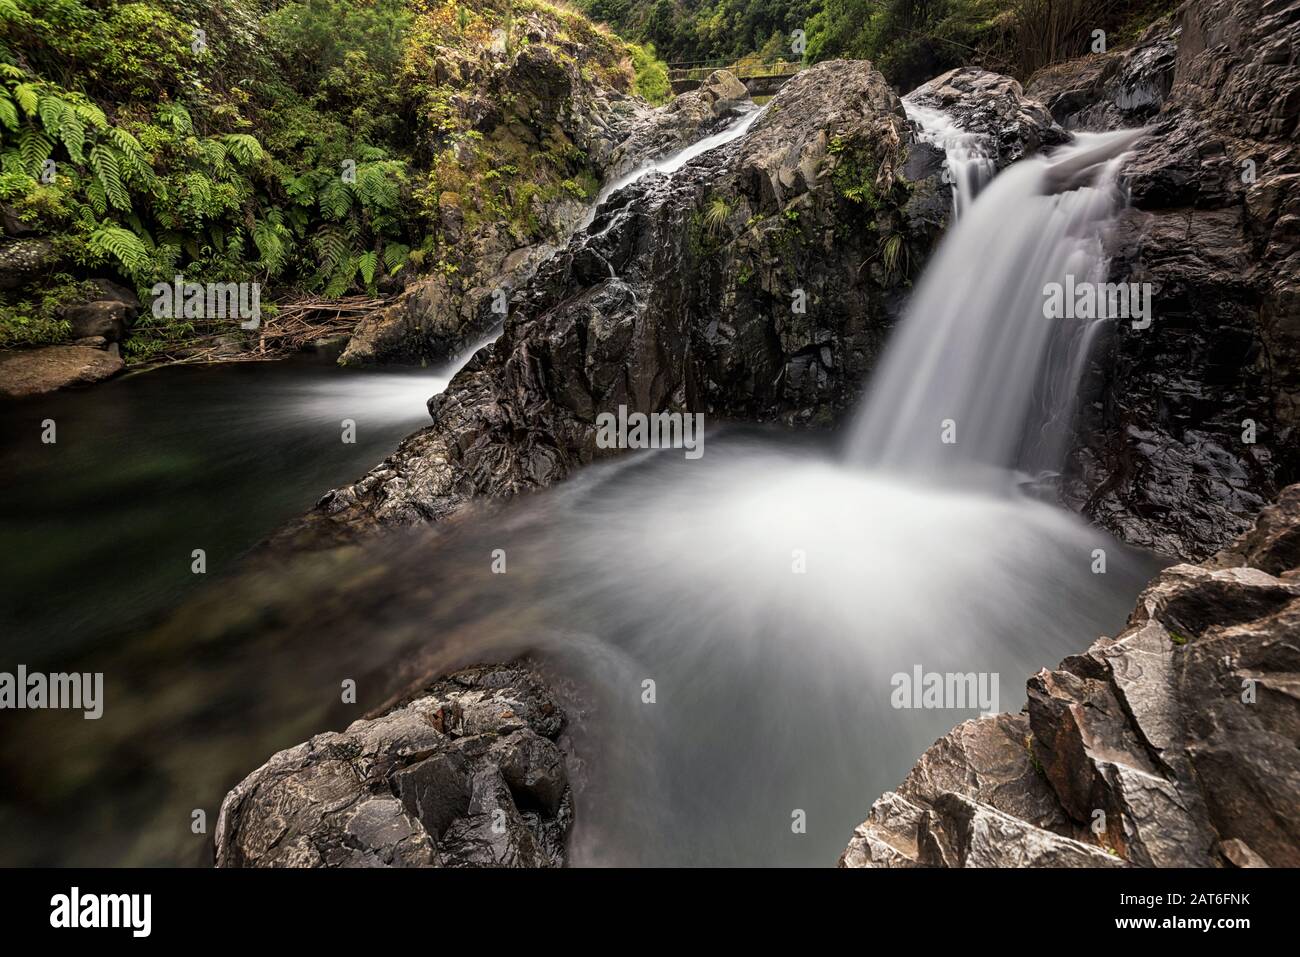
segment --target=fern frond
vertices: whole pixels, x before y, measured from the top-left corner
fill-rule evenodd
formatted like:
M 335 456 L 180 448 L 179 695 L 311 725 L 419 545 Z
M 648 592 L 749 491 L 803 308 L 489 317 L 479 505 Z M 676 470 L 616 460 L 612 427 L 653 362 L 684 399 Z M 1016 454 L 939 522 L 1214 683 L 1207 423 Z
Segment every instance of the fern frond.
M 108 126 L 107 118 L 101 109 L 93 103 L 87 102 L 73 102 L 73 109 L 82 120 L 88 123 L 96 129 L 103 130 Z
M 59 131 L 59 135 L 72 160 L 79 165 L 84 163 L 85 126 L 80 116 L 72 108 L 67 108 L 64 113 Z
M 17 130 L 19 122 L 19 117 L 16 106 L 5 88 L 0 87 L 0 123 L 10 130 Z
M 282 234 L 285 227 L 268 221 L 260 221 L 254 224 L 252 235 L 254 243 L 259 252 L 262 265 L 267 269 L 269 274 L 274 275 L 280 271 L 287 257 L 288 249 Z
M 375 274 L 378 263 L 378 256 L 376 252 L 372 250 L 366 252 L 359 257 L 357 261 L 357 266 L 360 272 L 364 284 L 368 287 L 373 284 Z
M 158 119 L 172 127 L 173 131 L 180 135 L 185 136 L 193 133 L 193 123 L 191 115 L 182 104 L 171 102 L 162 104 L 157 112 Z
M 103 187 L 104 194 L 114 207 L 129 211 L 131 207 L 130 196 L 122 181 L 120 162 L 118 154 L 111 148 L 100 142 L 92 148 L 89 158 L 89 163 L 96 177 Z
M 129 230 L 118 226 L 109 225 L 100 227 L 91 234 L 87 244 L 92 250 L 102 255 L 110 255 L 118 260 L 129 274 L 143 273 L 149 268 L 150 258 L 148 249 L 138 236 Z
M 313 244 L 316 248 L 321 274 L 332 275 L 351 257 L 348 240 L 338 228 L 326 227 L 317 232 L 313 239 Z
M 261 161 L 266 155 L 258 139 L 250 134 L 242 133 L 232 133 L 223 135 L 221 139 L 231 153 L 241 165 L 248 166 Z
M 405 265 L 410 254 L 410 247 L 399 243 L 387 243 L 383 251 L 383 261 L 389 273 L 395 273 Z
M 39 97 L 38 113 L 42 124 L 47 134 L 52 138 L 58 138 L 66 111 L 72 112 L 60 97 L 49 94 L 44 94 Z
M 400 174 L 402 163 L 381 162 L 362 166 L 358 171 L 355 188 L 364 205 L 378 209 L 391 209 L 396 205 L 400 195 Z
M 19 139 L 19 151 L 25 171 L 34 177 L 39 173 L 43 164 L 53 151 L 54 143 L 43 133 L 32 127 L 28 127 L 22 130 Z
M 39 107 L 40 97 L 35 86 L 30 83 L 21 83 L 14 88 L 13 97 L 26 114 L 31 117 L 36 115 Z
M 144 149 L 132 134 L 119 127 L 111 127 L 105 132 L 108 137 L 121 152 L 133 158 L 144 159 Z
M 352 204 L 352 194 L 341 179 L 332 178 L 321 192 L 319 199 L 319 203 L 322 214 L 328 219 L 338 220 L 346 215 Z

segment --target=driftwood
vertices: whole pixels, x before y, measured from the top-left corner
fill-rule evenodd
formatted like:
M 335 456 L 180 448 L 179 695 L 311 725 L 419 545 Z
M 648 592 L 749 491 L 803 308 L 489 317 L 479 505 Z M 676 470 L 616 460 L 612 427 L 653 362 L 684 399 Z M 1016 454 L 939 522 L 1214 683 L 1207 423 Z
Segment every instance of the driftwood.
M 390 304 L 394 299 L 359 295 L 335 299 L 309 298 L 274 304 L 275 308 L 267 311 L 258 330 L 244 330 L 227 322 L 206 324 L 194 333 L 164 344 L 138 368 L 149 368 L 164 365 L 249 361 L 275 361 L 301 351 L 314 342 L 348 333 L 367 315 Z M 246 347 L 235 348 L 240 339 Z

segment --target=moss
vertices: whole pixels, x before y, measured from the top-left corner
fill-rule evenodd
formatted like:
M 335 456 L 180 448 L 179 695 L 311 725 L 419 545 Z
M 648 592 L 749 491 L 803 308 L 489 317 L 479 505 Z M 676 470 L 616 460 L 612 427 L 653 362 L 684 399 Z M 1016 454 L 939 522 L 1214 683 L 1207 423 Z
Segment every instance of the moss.
M 1034 739 L 1031 732 L 1024 740 L 1024 745 L 1031 765 L 1036 773 L 1045 780 L 1047 777 L 1045 769 L 1036 754 L 1033 744 Z

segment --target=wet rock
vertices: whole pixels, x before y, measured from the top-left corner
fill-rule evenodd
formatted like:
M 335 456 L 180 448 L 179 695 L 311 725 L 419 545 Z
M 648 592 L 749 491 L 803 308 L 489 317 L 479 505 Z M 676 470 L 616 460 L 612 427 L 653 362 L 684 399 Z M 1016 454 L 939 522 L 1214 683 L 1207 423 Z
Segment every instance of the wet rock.
M 1029 679 L 1026 712 L 965 722 L 930 748 L 898 789 L 878 799 L 841 858 L 841 866 L 1296 866 L 1300 861 L 1300 712 L 1295 675 L 1300 671 L 1300 485 L 1294 485 L 1260 514 L 1252 529 L 1203 565 L 1177 565 L 1162 572 L 1144 591 L 1124 633 Z
M 612 196 L 597 212 L 590 228 L 537 268 L 534 278 L 513 294 L 501 339 L 480 351 L 429 406 L 434 425 L 408 438 L 390 458 L 353 485 L 328 494 L 313 513 L 278 536 L 279 544 L 332 541 L 375 527 L 440 520 L 479 495 L 506 497 L 553 484 L 584 464 L 616 452 L 597 448 L 595 418 L 603 411 L 691 411 L 715 420 L 777 421 L 793 426 L 828 426 L 853 406 L 907 293 L 907 276 L 921 267 L 941 226 L 916 197 L 938 198 L 946 190 L 935 164 L 920 167 L 930 178 L 914 182 L 902 175 L 914 142 L 899 99 L 868 62 L 830 61 L 808 69 L 787 83 L 744 137 L 699 157 L 670 178 L 653 172 Z M 892 269 L 882 251 L 893 236 L 899 251 Z
M 753 107 L 745 85 L 732 74 L 722 69 L 711 74 L 700 87 L 676 97 L 668 104 L 636 122 L 628 136 L 614 149 L 606 174 L 607 179 L 616 179 L 640 166 L 649 164 L 683 148 L 691 143 L 724 127 L 741 110 Z
M 1013 78 L 974 67 L 961 67 L 950 71 L 922 85 L 907 95 L 909 101 L 949 114 L 961 129 L 981 136 L 990 144 L 995 162 L 999 169 L 1027 155 L 1067 141 L 1070 136 L 1054 122 L 1052 114 L 1042 103 L 1026 95 L 1020 84 Z
M 389 362 L 442 362 L 475 342 L 501 323 L 499 290 L 506 295 L 523 286 L 553 247 L 566 241 L 585 213 L 586 204 L 575 192 L 580 181 L 603 179 L 614 167 L 616 150 L 635 130 L 651 128 L 655 110 L 627 93 L 630 76 L 616 54 L 621 48 L 590 36 L 584 41 L 569 35 L 562 21 L 540 10 L 527 12 L 515 23 L 515 33 L 531 38 L 527 44 L 503 44 L 478 58 L 447 48 L 434 65 L 434 82 L 453 82 L 461 89 L 450 105 L 476 136 L 450 144 L 441 125 L 427 131 L 430 162 L 454 164 L 467 184 L 508 160 L 544 152 L 549 156 L 545 169 L 530 179 L 521 171 L 490 201 L 511 204 L 521 197 L 528 202 L 528 216 L 511 216 L 511 222 L 480 215 L 477 206 L 486 199 L 467 185 L 439 193 L 434 234 L 443 268 L 407 282 L 394 303 L 361 320 L 339 362 L 349 365 Z M 691 122 L 708 123 L 718 116 L 708 104 L 697 111 L 682 111 L 674 136 L 692 138 Z
M 573 811 L 564 753 L 555 742 L 564 724 L 564 714 L 538 675 L 521 666 L 487 665 L 456 672 L 383 715 L 354 722 L 345 732 L 322 734 L 276 755 L 232 790 L 223 802 L 214 838 L 217 867 L 318 866 L 481 866 L 548 867 L 562 865 Z
M 1047 67 L 1026 85 L 1066 128 L 1092 131 L 1148 124 L 1150 131 L 1127 168 L 1133 204 L 1109 240 L 1113 281 L 1152 283 L 1154 311 L 1149 329 L 1118 322 L 1096 360 L 1093 382 L 1100 399 L 1085 410 L 1064 483 L 1065 500 L 1127 541 L 1196 561 L 1229 542 L 1279 487 L 1300 478 L 1300 261 L 1300 155 L 1295 145 L 1300 116 L 1300 71 L 1293 52 L 1300 43 L 1300 14 L 1295 4 L 1247 0 L 1192 0 L 1151 27 L 1133 48 Z
M 38 348 L 0 352 L 0 395 L 12 398 L 19 398 L 47 393 L 58 389 L 90 385 L 116 375 L 125 365 L 119 356 L 102 348 L 88 345 L 63 345 Z

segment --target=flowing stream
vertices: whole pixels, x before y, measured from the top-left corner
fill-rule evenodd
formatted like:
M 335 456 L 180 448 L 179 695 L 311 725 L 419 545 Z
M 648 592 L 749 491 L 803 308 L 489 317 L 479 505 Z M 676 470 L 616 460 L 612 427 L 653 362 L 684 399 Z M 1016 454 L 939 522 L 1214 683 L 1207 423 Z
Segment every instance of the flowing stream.
M 1064 511 L 1015 490 L 1028 461 L 1043 470 L 1069 423 L 1052 390 L 1082 362 L 1087 330 L 1045 325 L 1033 285 L 1067 267 L 1100 268 L 1095 240 L 1121 201 L 1113 182 L 1119 140 L 1028 161 L 996 177 L 951 229 L 924 280 L 876 376 L 846 449 L 828 438 L 757 428 L 711 430 L 704 458 L 688 461 L 679 449 L 637 453 L 585 470 L 556 489 L 512 503 L 483 503 L 470 519 L 386 536 L 359 550 L 289 559 L 207 588 L 177 617 L 152 630 L 121 629 L 63 669 L 104 670 L 113 707 L 98 723 L 33 713 L 23 734 L 0 743 L 0 765 L 10 782 L 0 814 L 7 863 L 202 863 L 206 843 L 189 832 L 190 808 L 216 809 L 224 792 L 276 750 L 352 720 L 424 676 L 461 665 L 529 654 L 553 677 L 569 711 L 578 807 L 571 854 L 574 864 L 832 864 L 876 796 L 899 783 L 922 751 L 962 719 L 1022 706 L 1025 678 L 1121 627 L 1139 589 L 1159 564 Z M 362 464 L 339 452 L 337 419 L 352 409 L 341 373 L 284 386 L 276 398 L 230 381 L 227 405 L 196 400 L 188 382 L 176 382 L 173 407 L 141 402 L 126 423 L 160 437 L 150 454 L 188 448 L 165 465 L 208 491 L 149 518 L 148 530 L 175 523 L 166 558 L 187 564 L 196 523 L 217 524 L 275 486 L 274 467 L 244 478 L 222 469 L 229 456 L 250 468 L 274 447 L 317 477 L 316 492 Z M 371 397 L 355 418 L 408 432 L 442 377 L 388 381 L 368 375 L 350 381 Z M 917 670 L 979 675 L 996 681 L 996 700 L 896 708 L 897 677 Z M 70 621 L 99 609 L 85 576 L 113 561 L 105 543 L 99 561 L 30 573 L 25 615 L 39 602 L 65 603 Z M 137 467 L 129 449 L 84 464 L 114 474 Z M 338 702 L 339 680 L 356 678 L 362 701 L 351 707 Z M 941 419 L 958 417 L 958 444 L 941 443 Z M 506 550 L 508 573 L 492 574 L 493 550 Z M 142 570 L 143 556 L 133 554 L 116 582 Z M 39 516 L 29 517 L 28 550 L 41 534 Z M 102 500 L 95 506 L 129 523 L 122 508 Z M 1107 554 L 1106 574 L 1092 573 L 1098 548 Z M 1069 190 L 1051 167 L 1069 161 Z M 68 593 L 49 585 L 66 573 Z M 750 115 L 727 131 L 742 136 Z

